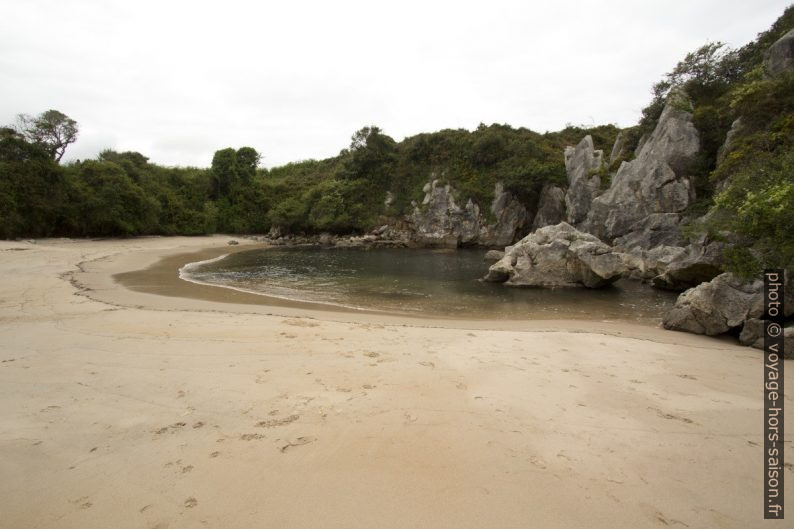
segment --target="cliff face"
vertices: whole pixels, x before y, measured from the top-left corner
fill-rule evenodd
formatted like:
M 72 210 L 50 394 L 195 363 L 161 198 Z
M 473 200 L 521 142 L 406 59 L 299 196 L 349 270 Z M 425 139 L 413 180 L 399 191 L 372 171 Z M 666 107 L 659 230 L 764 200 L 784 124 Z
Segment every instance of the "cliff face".
M 699 135 L 692 122 L 692 114 L 686 109 L 688 102 L 681 93 L 669 100 L 654 130 L 633 161 L 622 163 L 607 190 L 593 200 L 590 210 L 582 226 L 584 230 L 610 242 L 630 234 L 663 227 L 668 234 L 665 243 L 679 240 L 677 233 L 678 215 L 686 209 L 695 198 L 694 185 L 688 173 L 700 148 Z
M 510 244 L 525 234 L 530 218 L 526 208 L 510 193 L 506 191 L 501 183 L 497 183 L 494 190 L 494 198 L 490 206 L 490 221 L 481 213 L 480 206 L 469 199 L 462 208 L 456 201 L 454 189 L 448 184 L 441 186 L 438 180 L 434 180 L 424 186 L 425 196 L 421 204 L 417 204 L 407 219 L 411 227 L 412 238 L 415 243 L 422 246 L 441 247 L 451 248 L 474 245 L 502 247 Z

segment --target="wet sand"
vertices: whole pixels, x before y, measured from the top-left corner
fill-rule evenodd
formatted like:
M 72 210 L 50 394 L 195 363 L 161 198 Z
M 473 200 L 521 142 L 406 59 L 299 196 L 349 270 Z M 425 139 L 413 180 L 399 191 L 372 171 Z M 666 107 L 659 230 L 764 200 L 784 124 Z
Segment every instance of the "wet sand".
M 549 320 L 528 322 L 446 320 L 336 311 L 286 302 L 263 301 L 259 296 L 180 281 L 175 272 L 183 263 L 252 247 L 226 247 L 227 236 L 87 241 L 0 242 L 0 528 L 380 527 L 493 528 L 560 527 L 757 527 L 762 525 L 761 353 L 732 342 L 618 322 Z M 786 434 L 790 458 L 794 436 Z M 787 398 L 789 423 L 793 403 Z

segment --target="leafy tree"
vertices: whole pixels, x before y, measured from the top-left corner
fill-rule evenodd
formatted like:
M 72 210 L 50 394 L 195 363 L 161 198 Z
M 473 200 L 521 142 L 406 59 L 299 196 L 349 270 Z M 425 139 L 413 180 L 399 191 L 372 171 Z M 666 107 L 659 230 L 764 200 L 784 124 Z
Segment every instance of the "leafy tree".
M 38 145 L 45 149 L 56 162 L 60 162 L 68 145 L 73 144 L 77 140 L 78 129 L 76 121 L 56 110 L 49 110 L 35 117 L 25 114 L 17 115 L 17 131 L 21 134 L 30 142 Z

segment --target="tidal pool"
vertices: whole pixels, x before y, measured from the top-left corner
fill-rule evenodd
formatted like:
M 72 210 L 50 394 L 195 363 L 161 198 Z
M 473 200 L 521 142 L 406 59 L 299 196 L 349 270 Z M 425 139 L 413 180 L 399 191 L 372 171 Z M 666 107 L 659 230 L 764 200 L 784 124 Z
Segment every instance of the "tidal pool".
M 676 298 L 674 293 L 657 290 L 637 281 L 623 280 L 605 289 L 563 288 L 558 289 L 516 288 L 479 281 L 490 265 L 483 260 L 484 250 L 472 249 L 446 250 L 414 249 L 353 249 L 309 247 L 259 249 L 239 252 L 221 258 L 189 264 L 180 269 L 180 277 L 188 281 L 232 288 L 248 292 L 291 300 L 330 304 L 349 308 L 447 318 L 496 319 L 554 319 L 561 318 L 615 320 L 655 323 L 671 308 Z

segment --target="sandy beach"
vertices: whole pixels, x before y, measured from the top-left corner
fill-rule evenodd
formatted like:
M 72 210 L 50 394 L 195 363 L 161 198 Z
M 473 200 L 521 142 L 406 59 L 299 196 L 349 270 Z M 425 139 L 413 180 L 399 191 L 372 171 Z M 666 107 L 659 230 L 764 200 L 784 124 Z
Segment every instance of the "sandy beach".
M 285 528 L 736 528 L 763 527 L 762 352 L 739 346 L 735 341 L 665 331 L 656 327 L 616 322 L 547 320 L 530 322 L 443 320 L 347 312 L 264 299 L 254 295 L 180 281 L 176 269 L 187 262 L 243 249 L 255 243 L 226 247 L 228 236 L 87 240 L 1 241 L 0 250 L 0 528 Z M 787 459 L 792 462 L 794 433 L 786 433 Z M 786 385 L 794 388 L 794 368 L 787 364 Z M 791 424 L 794 402 L 787 396 L 787 422 Z M 791 491 L 785 506 L 794 513 Z M 790 462 L 784 476 L 794 478 Z

